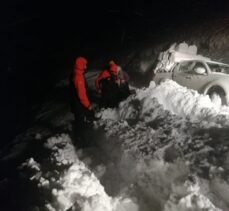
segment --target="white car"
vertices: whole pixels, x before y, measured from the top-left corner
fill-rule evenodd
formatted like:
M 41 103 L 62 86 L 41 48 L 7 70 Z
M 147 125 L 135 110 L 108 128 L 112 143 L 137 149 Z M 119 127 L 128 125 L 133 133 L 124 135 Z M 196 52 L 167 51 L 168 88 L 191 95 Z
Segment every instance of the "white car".
M 200 93 L 207 94 L 209 95 L 211 99 L 218 96 L 221 98 L 221 105 L 229 105 L 229 65 L 222 63 L 213 61 L 208 58 L 200 56 L 194 55 L 187 55 L 189 56 L 184 56 L 180 59 L 173 59 L 173 62 L 167 61 L 166 68 L 163 68 L 163 65 L 158 67 L 157 68 L 154 75 L 153 80 L 158 84 L 165 79 L 171 79 L 179 84 L 188 88 L 196 90 Z M 168 54 L 168 58 L 172 56 Z M 187 54 L 182 53 L 182 56 Z M 174 55 L 174 51 L 172 54 Z

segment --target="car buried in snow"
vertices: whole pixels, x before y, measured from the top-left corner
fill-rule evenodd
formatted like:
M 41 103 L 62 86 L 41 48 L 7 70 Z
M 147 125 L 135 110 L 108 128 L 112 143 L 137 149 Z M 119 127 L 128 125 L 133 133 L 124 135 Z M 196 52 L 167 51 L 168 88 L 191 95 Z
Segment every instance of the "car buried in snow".
M 170 50 L 162 53 L 161 58 L 162 58 L 154 71 L 154 75 L 153 79 L 157 85 L 167 79 L 173 80 L 179 84 L 186 87 L 190 89 L 196 90 L 200 93 L 204 94 L 208 94 L 212 100 L 219 99 L 222 106 L 223 105 L 229 105 L 229 65 L 223 63 L 217 62 L 203 56 Z

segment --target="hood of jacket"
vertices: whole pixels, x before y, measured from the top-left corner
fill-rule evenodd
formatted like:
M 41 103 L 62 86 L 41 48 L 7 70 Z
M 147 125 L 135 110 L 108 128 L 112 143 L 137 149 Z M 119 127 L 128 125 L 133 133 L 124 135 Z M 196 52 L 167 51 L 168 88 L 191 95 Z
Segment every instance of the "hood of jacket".
M 110 71 L 115 75 L 119 74 L 118 73 L 118 65 L 114 64 L 111 64 L 110 67 Z
M 75 68 L 74 68 L 77 73 L 83 73 L 84 72 L 86 68 L 87 60 L 83 57 L 79 57 L 77 58 L 76 59 L 75 64 Z

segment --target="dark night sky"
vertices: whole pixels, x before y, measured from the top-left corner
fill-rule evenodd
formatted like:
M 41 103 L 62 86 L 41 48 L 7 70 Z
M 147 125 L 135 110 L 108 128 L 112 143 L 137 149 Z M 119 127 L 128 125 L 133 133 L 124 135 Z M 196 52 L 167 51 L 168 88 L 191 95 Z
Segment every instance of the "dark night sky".
M 7 60 L 18 60 L 18 54 L 36 58 L 41 52 L 41 56 L 55 54 L 56 51 L 70 48 L 76 46 L 77 49 L 83 50 L 86 45 L 91 45 L 96 42 L 104 42 L 104 38 L 109 40 L 114 40 L 121 28 L 134 22 L 143 23 L 146 19 L 151 21 L 156 24 L 165 25 L 191 20 L 195 20 L 202 16 L 210 18 L 218 13 L 226 12 L 228 5 L 225 0 L 219 0 L 215 1 L 203 0 L 196 1 L 192 0 L 173 0 L 168 1 L 164 0 L 155 1 L 139 0 L 108 1 L 104 2 L 100 1 L 41 1 L 16 0 L 3 2 L 1 8 L 0 28 L 2 37 L 1 41 L 4 47 L 3 50 Z M 131 31 L 141 31 L 142 29 L 137 26 Z
M 227 1 L 223 0 L 212 1 L 206 0 L 173 0 L 168 1 L 164 0 L 155 1 L 139 0 L 108 1 L 104 2 L 100 1 L 41 1 L 16 0 L 10 0 L 0 4 L 0 12 L 1 16 L 0 21 L 1 38 L 2 53 L 7 61 L 11 63 L 16 61 L 20 63 L 20 57 L 25 55 L 24 59 L 30 57 L 26 60 L 36 60 L 39 54 L 39 57 L 51 55 L 69 48 L 70 51 L 75 51 L 76 47 L 80 51 L 84 50 L 85 46 L 100 42 L 100 48 L 105 37 L 109 42 L 114 40 L 122 27 L 134 25 L 135 22 L 142 26 L 146 20 L 151 20 L 152 23 L 165 26 L 174 23 L 178 24 L 190 20 L 196 20 L 200 17 L 211 17 L 219 13 L 226 12 L 228 7 Z M 142 31 L 142 28 L 137 25 L 132 27 L 131 31 Z
M 121 51 L 120 40 L 120 32 L 125 28 L 137 39 L 144 39 L 144 33 L 147 27 L 147 24 L 159 30 L 168 25 L 175 25 L 194 22 L 201 18 L 210 19 L 220 14 L 228 12 L 228 3 L 224 0 L 211 1 L 207 0 L 173 0 L 168 1 L 164 0 L 155 1 L 139 0 L 108 1 L 104 2 L 100 1 L 45 1 L 11 0 L 0 3 L 0 49 L 1 61 L 0 65 L 1 75 L 1 121 L 4 125 L 3 131 L 4 131 L 3 139 L 12 138 L 16 132 L 28 125 L 30 114 L 31 106 L 34 102 L 38 102 L 42 99 L 40 96 L 55 83 L 55 74 L 59 68 L 71 68 L 74 57 L 80 54 L 85 54 L 92 59 L 97 56 L 98 53 L 102 54 L 117 48 Z

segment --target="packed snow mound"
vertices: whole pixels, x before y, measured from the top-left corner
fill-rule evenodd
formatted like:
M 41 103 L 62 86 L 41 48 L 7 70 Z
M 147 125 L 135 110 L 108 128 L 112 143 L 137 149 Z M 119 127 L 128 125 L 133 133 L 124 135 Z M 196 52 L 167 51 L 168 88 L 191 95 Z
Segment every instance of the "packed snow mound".
M 177 44 L 175 43 L 171 45 L 169 49 L 165 51 L 160 53 L 158 58 L 158 62 L 154 72 L 161 71 L 167 71 L 165 72 L 171 71 L 171 69 L 176 62 L 186 61 L 195 59 L 198 60 L 210 61 L 210 59 L 201 55 L 197 55 L 197 46 L 193 45 L 190 45 L 190 47 L 187 43 L 183 42 L 184 43 Z
M 225 106 L 220 106 L 211 101 L 208 95 L 199 94 L 197 91 L 188 89 L 188 88 L 182 86 L 171 80 L 167 80 L 158 86 L 152 81 L 148 88 L 140 89 L 136 90 L 136 96 L 131 96 L 124 102 L 120 103 L 119 108 L 115 110 L 109 109 L 103 111 L 98 115 L 102 115 L 102 119 L 117 119 L 115 120 L 123 119 L 144 118 L 145 121 L 150 121 L 150 116 L 143 115 L 152 109 L 153 109 L 154 103 L 152 103 L 153 99 L 157 99 L 157 100 L 164 108 L 172 113 L 182 117 L 189 118 L 193 121 L 206 121 L 224 124 L 225 125 L 229 125 L 229 121 L 227 117 L 229 116 L 229 108 Z
M 43 205 L 34 205 L 34 209 L 48 210 L 53 211 L 77 210 L 88 211 L 139 211 L 138 205 L 133 202 L 130 198 L 120 196 L 113 198 L 107 195 L 103 187 L 93 172 L 86 166 L 84 162 L 80 161 L 74 146 L 68 134 L 62 134 L 60 135 L 49 138 L 44 145 L 46 149 L 50 150 L 50 154 L 44 166 L 44 163 L 40 164 L 32 158 L 29 159 L 21 165 L 20 169 L 30 169 L 31 175 L 29 175 L 31 181 L 36 181 L 40 191 L 46 192 L 45 194 L 49 193 L 52 200 L 44 199 Z M 50 169 L 54 168 L 54 171 L 47 171 L 46 167 L 48 162 L 52 166 Z M 59 169 L 59 167 L 64 168 L 64 174 Z
M 182 211 L 197 210 L 227 210 L 229 200 L 221 192 L 228 196 L 227 188 L 229 188 L 228 177 L 228 163 L 229 149 L 228 138 L 229 134 L 228 129 L 228 107 L 216 107 L 209 97 L 188 89 L 179 85 L 173 81 L 168 80 L 158 86 L 152 82 L 148 88 L 136 90 L 136 94 L 131 96 L 120 104 L 118 108 L 103 110 L 97 115 L 101 116 L 101 120 L 97 122 L 97 127 L 104 128 L 106 135 L 106 141 L 102 142 L 102 146 L 113 156 L 120 154 L 119 166 L 123 176 L 129 182 L 136 183 L 148 198 L 151 210 L 171 211 L 176 210 Z M 220 184 L 223 183 L 225 188 Z
M 152 82 L 148 88 L 136 89 L 136 93 L 130 96 L 115 109 L 104 109 L 96 114 L 102 118 L 94 123 L 94 129 L 95 135 L 90 139 L 115 165 L 114 172 L 120 174 L 122 178 L 122 184 L 129 190 L 123 194 L 110 194 L 105 187 L 101 175 L 106 174 L 108 170 L 101 165 L 92 168 L 88 167 L 92 161 L 90 157 L 82 159 L 83 150 L 79 150 L 74 144 L 77 140 L 71 137 L 73 127 L 67 127 L 70 123 L 69 113 L 65 110 L 64 115 L 59 111 L 67 106 L 52 102 L 44 106 L 39 117 L 42 121 L 51 123 L 53 128 L 67 130 L 69 134 L 65 133 L 58 135 L 49 132 L 47 137 L 45 130 L 30 130 L 27 134 L 38 142 L 43 144 L 39 150 L 43 154 L 42 160 L 37 156 L 30 157 L 20 166 L 21 172 L 35 186 L 34 191 L 39 193 L 39 200 L 32 201 L 31 210 L 53 210 L 112 211 L 201 211 L 205 210 L 220 211 L 228 210 L 229 198 L 229 166 L 229 138 L 227 107 L 216 106 L 207 96 L 199 94 L 195 91 L 183 87 L 172 81 L 168 80 L 158 86 Z M 110 180 L 114 175 L 108 174 Z M 53 115 L 55 121 L 50 121 Z M 63 121 L 58 125 L 58 119 Z M 129 193 L 130 189 L 134 192 Z
M 221 118 L 222 122 L 224 120 L 223 115 L 229 114 L 229 108 L 224 106 L 217 105 L 212 102 L 208 95 L 199 94 L 197 91 L 191 90 L 179 85 L 175 82 L 171 80 L 167 80 L 159 86 L 155 87 L 154 81 L 153 83 L 152 81 L 148 90 L 148 95 L 150 98 L 155 97 L 163 107 L 173 113 L 183 117 L 187 117 L 193 120 L 201 120 L 214 121 L 218 122 Z M 222 117 L 218 119 L 216 120 L 220 115 L 222 115 Z
M 192 210 L 199 211 L 204 210 L 219 211 L 223 211 L 220 209 L 216 208 L 208 198 L 201 194 L 199 190 L 200 188 L 199 184 L 186 184 L 188 183 L 187 180 L 184 184 L 183 189 L 180 187 L 178 187 L 178 190 L 180 191 L 176 191 L 176 194 L 171 195 L 169 200 L 168 201 L 165 205 L 163 211 L 188 211 Z M 184 191 L 184 189 L 187 193 L 187 195 L 184 195 L 186 196 L 180 198 L 178 197 L 181 191 Z

